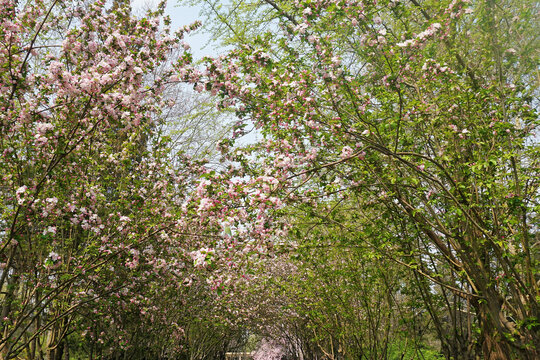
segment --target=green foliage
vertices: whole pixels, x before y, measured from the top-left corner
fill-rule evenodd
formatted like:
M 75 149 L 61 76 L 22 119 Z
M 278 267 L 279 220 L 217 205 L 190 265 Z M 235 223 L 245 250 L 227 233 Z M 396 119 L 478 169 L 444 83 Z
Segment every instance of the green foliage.
M 438 351 L 433 349 L 428 348 L 412 349 L 407 347 L 406 341 L 403 341 L 390 344 L 390 348 L 388 354 L 388 360 L 400 360 L 404 359 L 417 360 L 443 360 L 444 356 Z
M 340 316 L 337 305 L 347 293 L 352 275 L 371 286 L 371 293 L 360 286 L 349 291 L 365 300 L 377 295 L 383 280 L 379 277 L 372 283 L 363 273 L 376 270 L 383 273 L 396 263 L 411 271 L 397 275 L 410 293 L 417 292 L 420 306 L 433 322 L 432 332 L 438 337 L 445 357 L 468 358 L 483 356 L 535 358 L 540 341 L 538 334 L 516 325 L 526 318 L 538 316 L 537 241 L 539 159 L 537 99 L 538 23 L 532 20 L 538 14 L 538 3 L 533 1 L 303 1 L 233 1 L 222 10 L 205 1 L 210 27 L 221 41 L 236 48 L 218 61 L 208 60 L 209 88 L 220 93 L 224 103 L 235 100 L 238 116 L 257 127 L 265 139 L 252 151 L 259 164 L 250 164 L 250 170 L 282 180 L 280 196 L 290 205 L 287 220 L 293 219 L 298 251 L 294 256 L 305 267 L 307 283 L 296 283 L 312 300 L 305 312 L 314 318 L 313 329 L 332 334 L 321 347 L 328 351 L 343 334 L 353 335 L 329 315 Z M 353 269 L 332 266 L 349 257 L 348 248 L 358 248 L 367 261 Z M 313 256 L 310 249 L 324 248 L 324 253 Z M 350 301 L 343 301 L 347 310 L 354 309 Z M 248 24 L 255 30 L 247 35 Z

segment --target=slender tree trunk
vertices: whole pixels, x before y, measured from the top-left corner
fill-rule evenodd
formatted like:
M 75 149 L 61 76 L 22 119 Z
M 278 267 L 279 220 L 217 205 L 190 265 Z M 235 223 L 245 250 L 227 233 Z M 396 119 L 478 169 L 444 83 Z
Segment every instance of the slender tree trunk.
M 10 330 L 9 326 L 3 323 L 4 319 L 9 319 L 12 308 L 12 304 L 15 299 L 16 295 L 16 291 L 17 285 L 19 279 L 19 275 L 8 275 L 7 278 L 6 290 L 2 289 L 6 293 L 3 301 L 0 322 L 2 325 L 0 328 L 2 338 L 5 342 L 0 346 L 0 359 L 4 359 L 9 357 L 12 345 L 10 339 L 6 339 L 8 335 Z M 7 267 L 4 271 L 8 271 Z

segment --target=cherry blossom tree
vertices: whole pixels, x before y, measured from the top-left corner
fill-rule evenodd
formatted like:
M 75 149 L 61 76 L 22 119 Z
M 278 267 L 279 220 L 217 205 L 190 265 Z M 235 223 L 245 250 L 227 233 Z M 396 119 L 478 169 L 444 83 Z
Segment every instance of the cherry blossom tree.
M 177 148 L 172 159 L 170 142 L 160 131 L 171 104 L 167 95 L 191 60 L 191 55 L 183 47 L 183 34 L 198 24 L 172 32 L 169 18 L 163 17 L 165 3 L 139 17 L 131 16 L 128 4 L 119 3 L 45 0 L 24 2 L 4 0 L 0 2 L 0 151 L 2 158 L 0 162 L 0 287 L 1 291 L 0 358 L 57 359 L 69 356 L 69 349 L 82 350 L 89 358 L 112 356 L 124 352 L 134 357 L 154 354 L 157 358 L 181 352 L 185 313 L 181 312 L 189 293 L 187 286 L 194 271 L 191 252 L 217 240 L 212 220 L 202 220 L 189 204 L 200 175 L 209 172 L 202 160 L 193 161 Z

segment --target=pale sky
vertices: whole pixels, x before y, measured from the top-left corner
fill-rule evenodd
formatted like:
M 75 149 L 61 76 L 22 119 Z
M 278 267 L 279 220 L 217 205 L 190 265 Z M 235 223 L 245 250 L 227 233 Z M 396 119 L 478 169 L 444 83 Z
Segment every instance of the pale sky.
M 197 20 L 203 20 L 199 15 L 200 7 L 192 7 L 180 6 L 177 4 L 177 0 L 168 0 L 167 5 L 166 12 L 171 18 L 172 24 L 171 28 L 176 29 L 188 24 L 192 23 Z M 215 56 L 219 54 L 218 50 L 214 49 L 212 45 L 207 46 L 203 49 L 210 39 L 209 34 L 203 34 L 203 31 L 200 30 L 190 36 L 186 36 L 185 41 L 191 46 L 193 55 L 195 60 L 201 59 L 204 56 Z M 237 141 L 237 144 L 245 145 L 253 143 L 260 139 L 260 134 L 256 131 L 250 131 L 249 133 Z M 135 13 L 146 4 L 157 4 L 158 0 L 132 0 L 132 8 Z M 228 1 L 224 0 L 225 4 Z
M 178 5 L 176 0 L 168 0 L 167 3 L 166 14 L 170 16 L 172 21 L 172 29 L 177 29 L 185 25 L 192 23 L 197 20 L 203 20 L 199 15 L 200 8 L 196 6 L 192 7 Z M 185 40 L 191 47 L 195 59 L 199 59 L 205 56 L 209 56 L 216 55 L 216 51 L 210 46 L 208 46 L 204 49 L 202 49 L 210 39 L 208 35 L 199 30 L 191 35 L 186 36 Z M 158 1 L 154 0 L 132 0 L 132 7 L 135 13 L 146 5 L 158 4 Z

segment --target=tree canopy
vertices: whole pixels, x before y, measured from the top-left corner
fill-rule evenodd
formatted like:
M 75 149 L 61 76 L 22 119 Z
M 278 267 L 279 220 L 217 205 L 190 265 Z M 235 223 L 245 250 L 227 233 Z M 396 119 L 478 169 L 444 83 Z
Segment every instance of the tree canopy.
M 137 17 L 130 11 L 130 1 L 0 1 L 0 322 L 0 359 L 102 358 L 223 359 L 227 350 L 256 350 L 255 359 L 289 357 L 296 359 L 536 359 L 540 357 L 540 281 L 538 95 L 538 2 L 530 0 L 344 0 L 182 1 L 202 6 L 203 26 L 228 52 L 194 64 L 183 34 L 201 27 L 199 22 L 173 31 L 163 3 Z M 219 122 L 234 115 L 232 134 Z M 200 94 L 188 93 L 185 83 Z
M 247 150 L 260 161 L 249 170 L 277 179 L 278 184 L 270 193 L 286 201 L 290 218 L 303 221 L 292 226 L 301 242 L 332 247 L 358 246 L 387 263 L 398 263 L 420 277 L 417 284 L 448 356 L 463 357 L 457 344 L 477 341 L 484 355 L 491 358 L 536 357 L 538 346 L 538 165 L 537 66 L 538 52 L 537 23 L 532 20 L 538 12 L 538 3 L 523 1 L 295 1 L 234 2 L 220 9 L 215 2 L 208 1 L 212 24 L 226 44 L 234 44 L 237 48 L 219 59 L 208 59 L 209 88 L 222 94 L 223 106 L 234 106 L 246 129 L 251 123 L 265 140 Z M 481 333 L 472 334 L 471 326 L 455 339 L 447 337 L 444 322 L 429 304 L 437 297 L 455 297 L 449 308 L 464 309 Z M 452 316 L 454 327 L 461 315 Z

